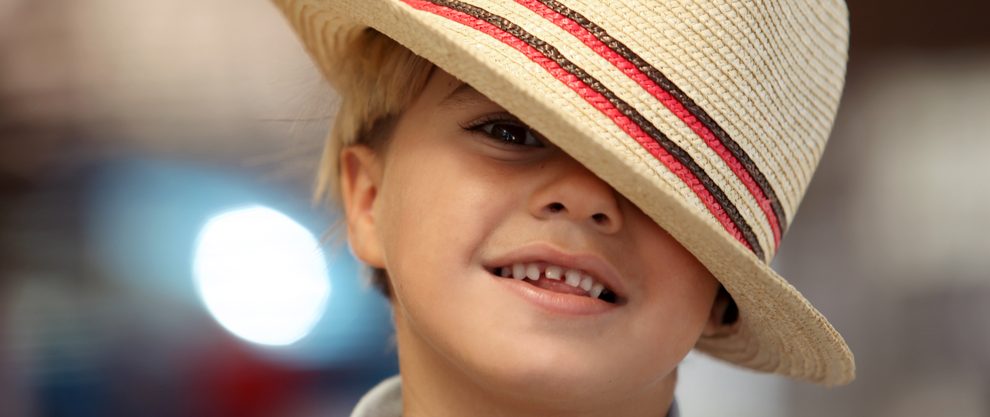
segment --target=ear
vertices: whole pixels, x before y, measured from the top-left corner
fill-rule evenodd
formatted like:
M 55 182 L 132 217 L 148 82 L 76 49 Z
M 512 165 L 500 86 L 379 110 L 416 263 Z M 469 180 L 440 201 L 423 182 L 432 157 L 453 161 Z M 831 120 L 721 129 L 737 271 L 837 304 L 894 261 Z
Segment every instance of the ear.
M 739 318 L 738 310 L 730 294 L 721 286 L 720 286 L 711 310 L 710 315 L 701 335 L 708 337 L 724 337 L 734 334 L 738 329 L 737 325 Z
M 348 243 L 356 257 L 369 266 L 377 268 L 384 267 L 383 254 L 378 236 L 374 207 L 381 181 L 381 170 L 379 156 L 370 148 L 364 145 L 352 145 L 342 149 L 340 157 L 340 187 L 347 224 Z

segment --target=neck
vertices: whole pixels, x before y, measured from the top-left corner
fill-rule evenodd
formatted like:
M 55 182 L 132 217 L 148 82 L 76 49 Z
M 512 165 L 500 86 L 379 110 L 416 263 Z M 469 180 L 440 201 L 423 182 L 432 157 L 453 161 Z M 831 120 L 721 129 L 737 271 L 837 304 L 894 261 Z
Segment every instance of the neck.
M 527 387 L 501 390 L 475 380 L 444 357 L 431 346 L 413 334 L 401 316 L 396 314 L 395 321 L 398 341 L 399 363 L 403 381 L 403 417 L 450 417 L 467 415 L 481 417 L 555 417 L 559 416 L 578 417 L 661 417 L 666 416 L 672 402 L 676 376 L 676 369 L 653 385 L 620 398 L 594 398 L 593 402 L 585 398 L 577 398 L 572 401 L 557 399 L 550 401 L 534 401 L 532 397 L 520 397 L 518 393 L 527 391 Z

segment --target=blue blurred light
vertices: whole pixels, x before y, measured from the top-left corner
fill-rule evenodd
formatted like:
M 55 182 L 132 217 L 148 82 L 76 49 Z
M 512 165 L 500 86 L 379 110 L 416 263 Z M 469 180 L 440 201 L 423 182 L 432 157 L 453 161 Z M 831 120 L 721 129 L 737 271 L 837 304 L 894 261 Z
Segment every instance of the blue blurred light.
M 107 279 L 134 294 L 130 299 L 141 304 L 150 330 L 169 335 L 169 342 L 192 345 L 210 340 L 214 326 L 202 327 L 200 320 L 218 321 L 205 303 L 192 267 L 197 253 L 198 239 L 209 220 L 232 209 L 263 205 L 286 214 L 313 234 L 329 229 L 340 220 L 335 212 L 312 207 L 305 198 L 258 182 L 254 173 L 222 170 L 179 161 L 138 159 L 118 161 L 101 167 L 88 177 L 84 217 L 87 234 L 91 239 L 86 250 L 99 259 Z M 390 304 L 362 278 L 367 272 L 347 249 L 345 235 L 334 232 L 322 246 L 331 287 L 321 314 L 308 334 L 292 344 L 273 349 L 254 343 L 257 353 L 286 365 L 310 369 L 357 369 L 374 379 L 396 373 L 397 369 Z
M 193 275 L 200 297 L 213 317 L 225 328 L 236 336 L 258 344 L 280 346 L 292 344 L 309 334 L 325 312 L 331 288 L 325 257 L 316 238 L 305 228 L 282 213 L 263 206 L 251 206 L 233 210 L 214 216 L 203 227 L 197 240 L 193 263 Z

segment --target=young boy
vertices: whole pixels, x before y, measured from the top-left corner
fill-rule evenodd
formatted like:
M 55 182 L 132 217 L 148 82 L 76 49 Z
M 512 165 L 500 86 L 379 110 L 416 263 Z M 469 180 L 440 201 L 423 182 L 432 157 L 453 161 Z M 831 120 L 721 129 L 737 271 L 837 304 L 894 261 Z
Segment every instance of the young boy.
M 847 384 L 854 376 L 853 354 L 828 322 L 792 287 L 768 266 L 805 190 L 831 128 L 843 82 L 848 32 L 846 6 L 840 1 L 745 3 L 724 1 L 634 1 L 610 2 L 538 0 L 276 0 L 343 101 L 320 167 L 318 194 L 340 204 L 346 215 L 349 244 L 357 257 L 373 269 L 373 281 L 389 296 L 393 309 L 401 374 L 371 391 L 356 408 L 354 416 L 676 416 L 673 395 L 679 363 L 692 347 L 739 365 L 828 385 Z

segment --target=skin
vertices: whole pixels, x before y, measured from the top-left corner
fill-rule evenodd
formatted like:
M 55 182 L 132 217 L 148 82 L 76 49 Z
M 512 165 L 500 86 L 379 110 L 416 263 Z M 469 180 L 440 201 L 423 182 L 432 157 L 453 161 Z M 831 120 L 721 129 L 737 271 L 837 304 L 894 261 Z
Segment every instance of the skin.
M 510 117 L 499 105 L 437 68 L 421 94 L 400 117 L 386 147 L 378 152 L 365 146 L 346 147 L 341 154 L 341 187 L 351 249 L 365 264 L 388 270 L 393 290 L 392 304 L 403 384 L 404 416 L 662 416 L 672 401 L 677 366 L 701 335 L 727 331 L 719 322 L 725 303 L 715 302 L 718 282 L 693 256 L 636 207 L 575 160 Z M 487 260 L 536 241 L 569 253 L 587 253 L 603 258 L 619 271 L 625 292 L 623 303 L 603 314 L 580 316 L 552 314 L 511 291 L 484 267 Z M 517 143 L 507 143 L 482 132 L 483 128 L 509 129 Z M 476 127 L 494 116 L 498 121 Z

